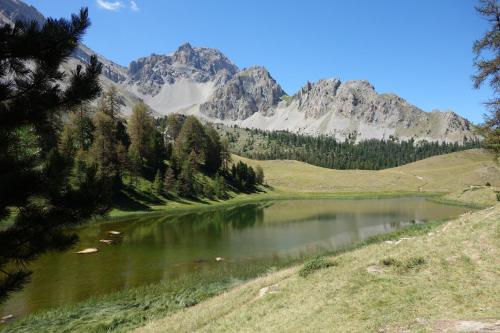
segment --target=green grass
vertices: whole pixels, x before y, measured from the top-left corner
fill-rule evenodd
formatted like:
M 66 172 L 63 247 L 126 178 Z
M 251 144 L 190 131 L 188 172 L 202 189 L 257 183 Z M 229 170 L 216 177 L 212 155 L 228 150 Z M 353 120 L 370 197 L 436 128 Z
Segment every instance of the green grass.
M 267 262 L 251 266 L 243 264 L 235 271 L 228 272 L 226 267 L 221 265 L 220 270 L 209 273 L 191 274 L 183 278 L 132 288 L 102 296 L 92 298 L 80 303 L 60 307 L 35 313 L 4 325 L 0 324 L 0 332 L 80 332 L 84 333 L 99 332 L 125 332 L 133 328 L 141 326 L 147 322 L 195 305 L 202 301 L 219 294 L 269 271 L 270 267 L 277 269 L 284 267 L 284 263 L 271 260 Z
M 192 278 L 171 283 L 163 283 L 131 289 L 101 297 L 91 299 L 83 303 L 63 307 L 31 315 L 11 324 L 0 326 L 0 332 L 112 332 L 124 332 L 131 328 L 136 327 L 148 321 L 196 304 L 225 290 L 232 285 L 232 281 L 221 279 L 199 281 Z

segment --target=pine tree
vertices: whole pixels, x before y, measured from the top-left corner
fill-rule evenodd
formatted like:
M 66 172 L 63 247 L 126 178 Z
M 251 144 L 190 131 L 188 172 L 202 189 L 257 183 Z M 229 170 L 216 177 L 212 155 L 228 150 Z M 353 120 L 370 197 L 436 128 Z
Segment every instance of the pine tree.
M 183 161 L 183 166 L 180 173 L 178 181 L 178 192 L 180 196 L 187 197 L 197 197 L 200 193 L 200 186 L 196 182 L 195 175 L 199 157 L 197 153 L 193 149 L 187 159 Z
M 229 164 L 232 162 L 231 155 L 229 147 L 229 143 L 228 138 L 224 137 L 221 141 L 221 153 L 222 169 L 225 171 L 229 170 Z
M 128 164 L 127 164 L 130 175 L 131 184 L 135 184 L 135 186 L 138 182 L 138 177 L 139 177 L 141 173 L 141 169 L 142 161 L 141 161 L 137 151 L 132 149 L 131 151 L 130 148 L 127 156 Z
M 163 187 L 163 189 L 164 193 L 173 192 L 175 191 L 175 187 L 176 181 L 174 170 L 170 167 L 168 167 L 165 172 Z
M 197 170 L 205 164 L 206 160 L 208 139 L 203 127 L 199 120 L 193 116 L 188 116 L 185 121 L 175 142 L 175 154 L 180 161 L 188 160 L 190 154 L 194 154 L 195 158 L 195 164 L 194 168 Z
M 256 183 L 260 185 L 262 185 L 264 182 L 264 172 L 261 166 L 259 165 L 257 165 L 256 168 L 256 173 L 255 171 L 256 177 Z
M 491 23 L 490 30 L 480 39 L 474 42 L 473 50 L 476 55 L 474 64 L 477 68 L 477 72 L 473 77 L 475 88 L 480 88 L 484 81 L 489 80 L 489 84 L 493 88 L 494 98 L 486 103 L 489 109 L 489 113 L 485 117 L 485 122 L 480 128 L 485 138 L 485 145 L 500 155 L 500 99 L 498 95 L 500 92 L 500 77 L 499 73 L 500 67 L 500 6 L 497 0 L 480 0 L 480 5 L 476 8 L 477 12 Z M 491 54 L 493 58 L 489 59 L 484 58 L 485 53 L 487 55 Z
M 184 116 L 177 114 L 172 114 L 167 117 L 167 131 L 168 137 L 172 140 L 177 140 L 179 134 L 183 125 L 183 119 L 182 119 Z
M 221 168 L 222 162 L 222 144 L 219 135 L 212 125 L 208 124 L 204 128 L 207 138 L 207 145 L 206 156 L 205 169 L 209 174 L 214 174 Z
M 155 175 L 154 181 L 153 184 L 153 189 L 156 194 L 161 195 L 163 192 L 163 182 L 162 178 L 161 171 L 158 169 Z
M 215 194 L 218 199 L 226 199 L 227 197 L 226 183 L 225 182 L 224 177 L 217 173 L 214 179 L 214 188 Z
M 118 157 L 116 153 L 116 149 L 118 142 L 116 138 L 116 124 L 112 117 L 104 111 L 106 109 L 100 109 L 95 115 L 93 121 L 95 127 L 93 144 L 91 148 L 91 152 L 94 159 L 99 168 L 100 173 L 109 178 L 116 178 L 118 175 Z
M 144 167 L 148 160 L 153 159 L 154 139 L 155 128 L 154 124 L 154 120 L 150 112 L 144 103 L 137 103 L 134 107 L 128 123 L 127 131 L 130 139 L 130 143 L 129 150 L 137 159 L 136 163 L 139 163 L 140 167 Z
M 195 196 L 194 191 L 194 170 L 186 160 L 179 176 L 177 187 L 179 195 L 183 197 L 191 197 Z
M 12 225 L 0 227 L 0 303 L 12 292 L 21 289 L 28 279 L 31 273 L 26 264 L 48 251 L 66 249 L 77 241 L 77 237 L 66 229 L 81 224 L 94 215 L 106 212 L 108 200 L 103 196 L 101 179 L 97 175 L 95 167 L 86 165 L 81 168 L 79 176 L 70 182 L 72 162 L 60 154 L 56 148 L 59 138 L 59 121 L 65 113 L 83 103 L 93 100 L 100 92 L 98 80 L 102 67 L 93 55 L 85 67 L 80 66 L 66 75 L 66 82 L 62 81 L 65 76 L 60 66 L 74 51 L 90 23 L 87 9 L 82 9 L 78 15 L 73 15 L 70 20 L 47 19 L 40 27 L 36 22 L 30 23 L 16 22 L 14 26 L 6 25 L 0 28 L 0 103 L 0 224 L 4 224 L 10 215 L 9 207 L 16 207 L 18 212 Z
M 88 150 L 92 144 L 93 138 L 93 132 L 95 129 L 90 115 L 92 108 L 87 105 L 81 105 L 71 112 L 68 119 L 63 128 L 59 141 L 59 149 L 62 155 L 68 158 L 74 156 L 79 149 Z

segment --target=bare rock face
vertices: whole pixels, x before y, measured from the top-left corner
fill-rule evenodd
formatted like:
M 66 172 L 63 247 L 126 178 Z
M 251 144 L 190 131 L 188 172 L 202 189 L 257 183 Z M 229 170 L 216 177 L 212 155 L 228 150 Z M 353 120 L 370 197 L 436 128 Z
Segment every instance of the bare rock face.
M 97 54 L 99 62 L 103 65 L 102 74 L 103 76 L 116 83 L 123 83 L 127 78 L 127 73 L 125 68 L 109 60 L 102 56 L 98 55 Z M 71 56 L 77 59 L 84 63 L 89 63 L 91 56 L 96 53 L 81 43 Z
M 11 24 L 18 20 L 25 22 L 30 22 L 35 21 L 41 25 L 45 20 L 44 16 L 34 7 L 23 2 L 19 0 L 0 0 L 0 25 Z
M 194 48 L 188 43 L 180 46 L 177 51 L 170 55 L 153 55 L 136 60 L 131 62 L 128 69 L 129 80 L 128 85 L 136 85 L 139 92 L 145 95 L 156 96 L 164 84 L 173 84 L 178 80 L 182 78 L 191 80 L 200 83 L 212 81 L 217 85 L 221 85 L 230 79 L 239 70 L 233 63 L 218 50 L 207 48 Z
M 334 135 L 340 139 L 355 137 L 359 139 L 368 139 L 372 138 L 383 139 L 397 138 L 402 139 L 421 139 L 453 142 L 474 139 L 475 135 L 471 131 L 472 123 L 452 112 L 425 112 L 395 94 L 378 94 L 368 81 L 347 81 L 343 83 L 336 79 L 326 79 L 313 84 L 309 82 L 296 93 L 288 104 L 276 112 L 296 112 L 303 115 L 305 123 L 300 130 L 313 134 L 325 134 Z M 295 131 L 296 128 L 284 126 L 284 129 Z
M 281 100 L 282 96 L 286 95 L 280 86 L 270 75 L 268 71 L 262 67 L 252 67 L 238 73 L 231 79 L 215 91 L 210 100 L 200 106 L 200 112 L 205 115 L 214 118 L 222 120 L 242 120 L 247 118 L 257 112 L 261 112 L 265 115 L 271 115 L 274 111 L 274 109 Z

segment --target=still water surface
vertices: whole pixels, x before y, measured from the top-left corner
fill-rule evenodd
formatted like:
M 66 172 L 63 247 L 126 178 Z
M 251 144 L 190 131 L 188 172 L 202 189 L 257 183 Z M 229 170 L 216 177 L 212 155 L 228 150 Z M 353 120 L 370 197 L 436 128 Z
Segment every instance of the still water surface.
M 93 296 L 164 280 L 181 278 L 190 274 L 202 274 L 223 268 L 226 275 L 236 274 L 241 266 L 289 262 L 298 258 L 308 257 L 341 248 L 371 236 L 388 232 L 414 223 L 453 218 L 464 212 L 465 208 L 434 203 L 421 198 L 399 198 L 395 199 L 350 200 L 297 200 L 270 202 L 172 216 L 138 217 L 130 220 L 109 222 L 89 225 L 79 230 L 80 242 L 77 247 L 65 253 L 51 253 L 40 258 L 33 266 L 34 273 L 31 283 L 21 292 L 14 295 L 0 309 L 0 315 L 13 314 L 18 316 L 46 308 L 78 302 Z M 74 252 L 86 247 L 97 247 L 99 252 L 80 256 Z M 99 239 L 116 239 L 113 245 L 100 244 Z M 113 238 L 107 233 L 111 230 L 121 231 L 121 235 Z M 223 257 L 223 261 L 216 261 L 216 257 Z

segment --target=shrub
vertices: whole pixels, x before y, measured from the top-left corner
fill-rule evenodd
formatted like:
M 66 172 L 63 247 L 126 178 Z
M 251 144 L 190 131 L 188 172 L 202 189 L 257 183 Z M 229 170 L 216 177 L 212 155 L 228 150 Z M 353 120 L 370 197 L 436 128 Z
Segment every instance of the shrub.
M 385 258 L 382 260 L 382 264 L 386 266 L 393 266 L 397 264 L 397 260 L 391 257 L 387 257 L 389 258 Z
M 388 266 L 393 266 L 397 271 L 402 272 L 406 272 L 412 270 L 417 270 L 422 266 L 426 264 L 426 259 L 420 256 L 416 257 L 411 257 L 406 259 L 400 260 L 390 257 L 384 258 L 381 262 L 383 265 Z
M 417 269 L 421 266 L 422 266 L 427 263 L 426 262 L 425 258 L 421 257 L 413 257 L 404 261 L 404 268 L 406 268 L 408 270 Z
M 336 265 L 332 262 L 327 260 L 326 259 L 321 257 L 317 257 L 305 263 L 303 267 L 299 272 L 299 276 L 304 277 L 306 277 L 311 274 L 318 270 L 328 268 Z

